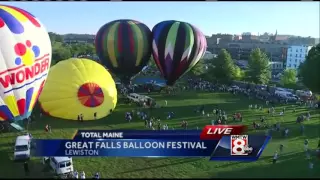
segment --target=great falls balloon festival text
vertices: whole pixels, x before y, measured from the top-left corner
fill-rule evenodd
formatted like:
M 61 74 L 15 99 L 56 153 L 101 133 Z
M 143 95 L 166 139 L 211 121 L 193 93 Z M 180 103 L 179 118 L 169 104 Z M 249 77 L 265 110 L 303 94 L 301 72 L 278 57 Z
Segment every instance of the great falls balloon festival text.
M 65 155 L 70 156 L 78 155 L 93 156 L 99 156 L 99 150 L 108 149 L 207 149 L 204 142 L 186 142 L 182 141 L 178 142 L 155 142 L 151 141 L 143 142 L 130 142 L 123 140 L 116 142 L 91 141 L 87 142 L 72 142 L 70 141 L 65 143 Z

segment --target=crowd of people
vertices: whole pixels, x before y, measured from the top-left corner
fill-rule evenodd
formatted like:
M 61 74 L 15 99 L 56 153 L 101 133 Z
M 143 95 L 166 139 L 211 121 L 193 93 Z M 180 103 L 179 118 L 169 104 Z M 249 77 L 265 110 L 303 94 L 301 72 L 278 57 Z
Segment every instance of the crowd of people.
M 259 86 L 257 87 L 250 87 L 250 86 L 234 88 L 235 87 L 221 84 L 216 84 L 198 79 L 188 79 L 186 84 L 182 85 L 178 85 L 173 88 L 177 91 L 186 91 L 191 90 L 195 91 L 218 92 L 228 92 L 237 95 L 245 96 L 249 99 L 256 99 L 261 101 L 256 104 L 250 104 L 248 108 L 254 113 L 260 113 L 260 118 L 252 122 L 252 128 L 256 130 L 265 129 L 266 135 L 271 136 L 279 134 L 284 138 L 288 137 L 292 127 L 288 127 L 280 121 L 286 113 L 296 114 L 298 108 L 308 109 L 306 113 L 296 115 L 296 122 L 300 130 L 300 135 L 304 135 L 306 129 L 303 121 L 308 121 L 312 119 L 311 110 L 319 108 L 318 103 L 311 98 L 298 98 L 295 100 L 288 100 L 270 91 L 264 87 Z M 203 116 L 208 117 L 212 117 L 211 123 L 212 125 L 225 124 L 237 122 L 243 122 L 244 118 L 240 112 L 231 112 L 230 119 L 224 109 L 217 107 L 210 110 L 203 105 L 202 105 L 194 110 L 195 113 L 199 113 Z M 136 115 L 141 119 L 145 121 L 145 127 L 154 130 L 164 130 L 168 129 L 168 125 L 166 123 L 161 129 L 161 121 L 159 117 L 157 118 L 153 117 L 147 113 L 139 110 Z M 309 146 L 309 140 L 305 139 L 303 145 L 306 155 L 306 157 L 309 162 L 309 168 L 312 169 L 313 167 L 312 155 L 314 154 L 320 157 L 320 138 L 319 140 L 319 144 L 315 151 Z M 285 146 L 280 142 L 279 149 L 275 151 L 273 158 L 273 163 L 276 163 L 281 156 Z M 184 129 L 188 129 L 188 121 L 182 121 L 180 126 Z M 166 119 L 172 119 L 174 116 L 174 112 L 169 112 Z M 278 108 L 279 105 L 284 105 L 287 107 Z M 168 102 L 166 99 L 164 106 L 167 106 Z

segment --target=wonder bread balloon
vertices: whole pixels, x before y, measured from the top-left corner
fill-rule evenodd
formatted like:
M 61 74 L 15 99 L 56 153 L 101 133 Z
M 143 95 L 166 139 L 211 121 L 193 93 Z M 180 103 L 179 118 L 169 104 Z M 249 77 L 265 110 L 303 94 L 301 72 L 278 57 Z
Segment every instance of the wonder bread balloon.
M 50 67 L 52 50 L 49 36 L 45 28 L 36 17 L 26 11 L 15 7 L 0 5 L 0 121 L 9 120 L 22 120 L 29 117 L 41 91 L 45 83 L 48 73 Z
M 174 84 L 180 77 L 191 69 L 203 56 L 206 50 L 207 45 L 205 36 L 203 35 L 201 31 L 189 23 L 171 20 L 169 21 L 164 21 L 159 23 L 153 28 L 152 33 L 153 37 L 152 48 L 153 49 L 152 54 L 156 64 L 159 70 L 166 81 L 166 84 L 170 86 Z
M 100 28 L 96 35 L 95 42 L 96 51 L 102 64 L 106 66 L 110 71 L 120 78 L 123 83 L 127 84 L 133 76 L 140 72 L 147 64 L 150 59 L 151 55 L 151 32 L 149 28 L 144 24 L 140 22 L 133 20 L 116 20 L 106 24 Z
M 102 118 L 106 116 L 112 112 L 116 106 L 117 100 L 117 92 L 115 83 L 110 74 L 103 66 L 93 60 L 72 58 L 67 60 L 62 61 L 51 67 L 47 82 L 39 99 L 39 102 L 43 111 L 54 117 L 71 120 L 78 120 L 78 115 L 83 114 L 83 120 L 92 120 Z

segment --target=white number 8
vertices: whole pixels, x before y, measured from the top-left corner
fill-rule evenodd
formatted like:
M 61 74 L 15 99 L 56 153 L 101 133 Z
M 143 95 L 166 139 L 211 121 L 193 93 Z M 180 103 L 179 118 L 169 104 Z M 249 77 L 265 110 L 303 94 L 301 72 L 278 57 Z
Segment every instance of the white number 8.
M 233 142 L 233 146 L 232 151 L 234 154 L 238 154 L 241 155 L 245 153 L 244 148 L 245 144 L 244 140 L 240 139 L 237 139 Z M 241 149 L 240 151 L 238 150 Z

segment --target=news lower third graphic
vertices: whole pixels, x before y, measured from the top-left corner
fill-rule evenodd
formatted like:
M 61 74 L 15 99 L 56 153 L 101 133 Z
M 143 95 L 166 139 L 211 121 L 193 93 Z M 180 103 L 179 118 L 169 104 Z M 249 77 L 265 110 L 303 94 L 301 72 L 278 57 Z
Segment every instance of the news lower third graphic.
M 35 156 L 52 156 L 91 157 L 208 157 L 212 160 L 217 161 L 257 161 L 269 141 L 270 137 L 262 135 L 245 135 L 246 127 L 237 125 L 223 125 L 211 126 L 205 126 L 202 131 L 194 130 L 165 130 L 161 131 L 147 130 L 83 130 L 79 130 L 72 139 L 34 139 L 35 149 L 33 153 Z

